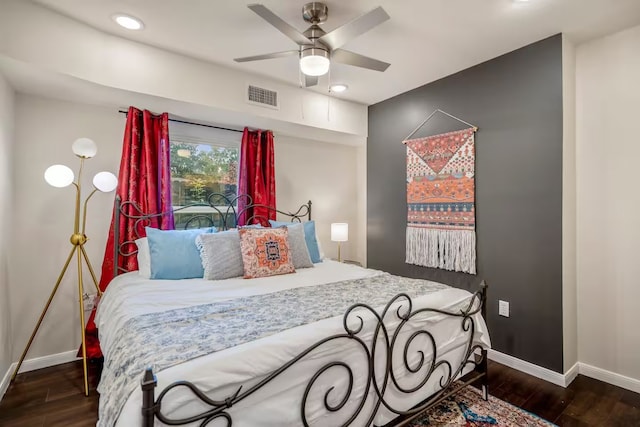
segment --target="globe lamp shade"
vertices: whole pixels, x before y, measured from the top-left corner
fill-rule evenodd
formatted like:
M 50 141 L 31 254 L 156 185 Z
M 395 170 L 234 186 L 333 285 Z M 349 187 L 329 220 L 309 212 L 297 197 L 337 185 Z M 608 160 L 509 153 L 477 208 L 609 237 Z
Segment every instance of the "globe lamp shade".
M 110 172 L 104 171 L 96 174 L 93 179 L 93 184 L 96 189 L 100 191 L 105 193 L 110 192 L 116 189 L 118 181 L 115 175 Z
M 53 165 L 46 169 L 44 175 L 45 181 L 50 185 L 54 187 L 62 188 L 68 186 L 73 182 L 74 178 L 74 174 L 72 170 L 68 167 L 64 165 Z
M 75 155 L 81 158 L 91 158 L 95 156 L 97 152 L 97 147 L 94 141 L 88 138 L 78 138 L 72 145 L 72 150 Z

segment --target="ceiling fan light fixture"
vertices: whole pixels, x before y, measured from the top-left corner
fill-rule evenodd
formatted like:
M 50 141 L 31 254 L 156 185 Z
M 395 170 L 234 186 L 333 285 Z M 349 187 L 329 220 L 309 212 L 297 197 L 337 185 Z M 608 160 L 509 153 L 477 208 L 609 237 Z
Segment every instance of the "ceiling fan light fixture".
M 300 69 L 303 74 L 310 76 L 321 76 L 327 73 L 329 70 L 330 65 L 329 54 L 327 50 L 314 47 L 303 50 L 300 57 Z

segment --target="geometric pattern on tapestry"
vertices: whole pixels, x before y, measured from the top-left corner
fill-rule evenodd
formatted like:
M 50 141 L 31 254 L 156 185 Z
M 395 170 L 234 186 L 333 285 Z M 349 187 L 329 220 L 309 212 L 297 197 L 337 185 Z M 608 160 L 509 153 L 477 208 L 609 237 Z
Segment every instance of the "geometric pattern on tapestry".
M 475 196 L 475 131 L 473 127 L 459 131 L 403 141 L 407 147 L 407 206 L 406 263 L 476 274 Z
M 421 176 L 436 175 L 436 174 L 417 154 L 410 150 L 408 150 L 407 155 L 407 178 L 409 179 L 417 176 Z
M 440 172 L 442 175 L 448 174 L 452 175 L 463 171 L 467 177 L 474 177 L 475 173 L 474 162 L 474 148 L 473 139 L 466 141 L 443 168 Z

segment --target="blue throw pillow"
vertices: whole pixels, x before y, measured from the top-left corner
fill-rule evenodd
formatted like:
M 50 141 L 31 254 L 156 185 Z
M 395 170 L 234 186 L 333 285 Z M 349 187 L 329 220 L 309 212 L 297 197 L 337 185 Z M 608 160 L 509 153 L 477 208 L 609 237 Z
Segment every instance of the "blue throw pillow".
M 216 231 L 215 227 L 200 229 L 178 230 L 163 230 L 147 227 L 145 229 L 148 241 L 150 255 L 151 279 L 177 279 L 200 278 L 204 277 L 204 271 L 201 260 L 199 251 L 196 245 L 195 240 L 198 235 L 205 233 L 212 233 Z
M 318 243 L 316 238 L 315 223 L 314 221 L 306 221 L 302 223 L 304 227 L 305 240 L 309 253 L 312 263 L 318 263 L 322 261 L 320 254 Z M 297 222 L 292 222 L 280 221 L 268 220 L 272 227 L 289 226 L 294 225 L 299 223 Z

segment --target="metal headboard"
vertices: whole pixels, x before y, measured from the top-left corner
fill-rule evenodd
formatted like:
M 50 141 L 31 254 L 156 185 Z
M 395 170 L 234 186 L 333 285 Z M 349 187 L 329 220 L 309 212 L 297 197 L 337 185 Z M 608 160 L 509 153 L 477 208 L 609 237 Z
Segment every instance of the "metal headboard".
M 268 222 L 269 218 L 264 215 L 256 213 L 254 208 L 259 208 L 268 212 L 274 212 L 287 217 L 293 222 L 302 222 L 305 218 L 311 221 L 312 204 L 310 200 L 301 206 L 294 212 L 283 211 L 263 204 L 254 204 L 251 196 L 244 194 L 231 197 L 220 193 L 212 193 L 207 198 L 207 203 L 196 203 L 178 207 L 171 210 L 160 213 L 149 214 L 144 212 L 137 203 L 130 201 L 122 201 L 120 197 L 116 195 L 114 210 L 114 276 L 129 271 L 124 268 L 118 266 L 119 257 L 128 257 L 135 256 L 138 251 L 134 240 L 143 237 L 144 227 L 149 225 L 151 219 L 158 218 L 180 212 L 187 213 L 191 210 L 196 210 L 190 218 L 175 229 L 184 229 L 208 227 L 215 227 L 219 230 L 227 230 L 236 226 L 238 220 L 241 216 L 251 214 L 246 220 L 247 225 L 259 222 Z M 135 220 L 133 230 L 135 239 L 124 241 L 118 245 L 120 238 L 119 230 L 121 217 Z M 197 207 L 205 207 L 213 209 L 206 212 L 197 212 Z M 245 201 L 245 205 L 241 210 L 237 209 L 238 201 Z

